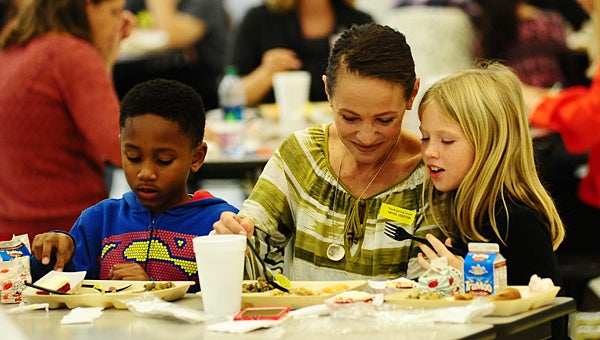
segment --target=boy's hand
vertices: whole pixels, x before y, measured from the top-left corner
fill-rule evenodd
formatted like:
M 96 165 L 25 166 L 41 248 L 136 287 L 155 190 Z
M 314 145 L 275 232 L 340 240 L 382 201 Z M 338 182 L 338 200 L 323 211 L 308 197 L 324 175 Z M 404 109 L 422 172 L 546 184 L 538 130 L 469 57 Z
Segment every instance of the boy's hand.
M 50 261 L 51 256 L 55 253 L 56 259 L 54 270 L 58 271 L 62 271 L 65 265 L 70 261 L 74 251 L 74 243 L 71 237 L 67 234 L 56 232 L 45 233 L 36 235 L 33 241 L 32 248 L 32 255 L 43 264 L 47 265 Z
M 115 264 L 109 272 L 108 277 L 111 280 L 123 280 L 146 281 L 151 280 L 145 271 L 139 264 L 135 263 L 122 263 L 120 264 Z

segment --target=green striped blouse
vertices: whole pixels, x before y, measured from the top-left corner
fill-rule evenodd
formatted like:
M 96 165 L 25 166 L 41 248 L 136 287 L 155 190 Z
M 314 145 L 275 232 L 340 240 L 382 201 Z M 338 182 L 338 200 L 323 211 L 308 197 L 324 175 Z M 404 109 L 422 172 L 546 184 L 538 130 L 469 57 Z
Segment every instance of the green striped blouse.
M 428 206 L 423 207 L 421 195 L 425 169 L 422 161 L 409 176 L 386 190 L 375 195 L 361 200 L 362 210 L 366 214 L 361 237 L 354 243 L 344 238 L 344 231 L 349 213 L 357 198 L 346 190 L 344 186 L 338 183 L 328 160 L 328 124 L 296 132 L 288 137 L 280 146 L 268 162 L 248 199 L 244 203 L 239 215 L 251 218 L 255 223 L 254 243 L 272 271 L 281 272 L 292 280 L 331 280 L 388 279 L 403 276 L 415 279 L 423 272 L 417 261 L 418 245 L 410 241 L 396 241 L 384 235 L 385 222 L 404 226 L 408 231 L 422 237 L 429 232 L 441 238 L 441 231 L 434 224 Z M 414 223 L 407 225 L 384 218 L 379 214 L 382 203 L 416 212 Z M 327 249 L 331 242 L 344 245 L 347 254 L 340 262 L 332 261 L 327 256 Z M 247 276 L 252 279 L 263 275 L 255 260 L 249 255 L 246 262 Z

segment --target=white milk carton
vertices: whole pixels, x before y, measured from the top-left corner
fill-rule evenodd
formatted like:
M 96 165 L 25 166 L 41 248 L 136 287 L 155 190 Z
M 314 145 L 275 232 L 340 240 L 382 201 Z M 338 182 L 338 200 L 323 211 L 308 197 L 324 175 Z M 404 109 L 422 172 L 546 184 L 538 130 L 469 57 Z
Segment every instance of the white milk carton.
M 507 286 L 507 270 L 506 261 L 499 251 L 499 245 L 495 243 L 469 243 L 468 247 L 469 251 L 464 261 L 464 277 L 465 293 L 470 293 L 474 295 L 492 295 L 499 291 L 504 290 Z

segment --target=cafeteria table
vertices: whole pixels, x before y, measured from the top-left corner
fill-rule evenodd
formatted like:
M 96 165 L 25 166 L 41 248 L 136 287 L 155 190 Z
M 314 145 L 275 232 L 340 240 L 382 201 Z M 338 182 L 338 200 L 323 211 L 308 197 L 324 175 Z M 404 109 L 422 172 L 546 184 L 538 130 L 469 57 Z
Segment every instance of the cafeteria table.
M 186 323 L 165 319 L 155 319 L 136 315 L 128 310 L 105 309 L 101 317 L 91 324 L 65 325 L 60 324 L 62 317 L 69 313 L 69 309 L 38 310 L 5 316 L 6 311 L 16 305 L 3 304 L 0 308 L 0 329 L 7 330 L 12 324 L 22 335 L 10 338 L 15 340 L 58 339 L 167 339 L 171 338 L 184 339 L 291 339 L 320 338 L 335 339 L 355 339 L 390 338 L 413 339 L 485 339 L 508 338 L 533 339 L 544 338 L 549 334 L 550 321 L 575 311 L 575 303 L 572 298 L 558 297 L 549 305 L 530 311 L 507 317 L 480 317 L 467 324 L 433 323 L 426 322 L 393 324 L 387 323 L 375 323 L 367 318 L 363 320 L 349 319 L 335 319 L 328 316 L 294 318 L 270 329 L 262 329 L 240 335 L 205 330 L 207 323 Z M 196 309 L 202 310 L 201 296 L 194 294 L 187 294 L 184 298 L 173 303 Z

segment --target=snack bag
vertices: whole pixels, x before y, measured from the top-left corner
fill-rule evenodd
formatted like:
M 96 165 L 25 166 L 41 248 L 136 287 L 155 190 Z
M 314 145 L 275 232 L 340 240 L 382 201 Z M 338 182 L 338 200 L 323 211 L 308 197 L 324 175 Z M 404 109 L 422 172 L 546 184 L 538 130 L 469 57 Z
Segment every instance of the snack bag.
M 447 258 L 442 257 L 431 260 L 431 267 L 418 279 L 419 287 L 422 292 L 436 293 L 446 297 L 455 295 L 455 294 L 463 292 L 463 280 L 461 272 L 448 264 Z
M 0 241 L 0 262 L 5 261 L 10 261 L 16 258 L 24 256 L 31 256 L 30 247 L 28 235 L 22 235 L 14 236 L 14 234 L 12 240 L 8 241 Z
M 25 282 L 31 282 L 31 275 L 29 258 L 31 254 L 29 248 L 29 239 L 27 235 L 21 235 L 17 236 L 13 236 L 13 240 L 0 242 L 0 303 L 20 303 L 22 300 L 21 294 L 26 287 Z

